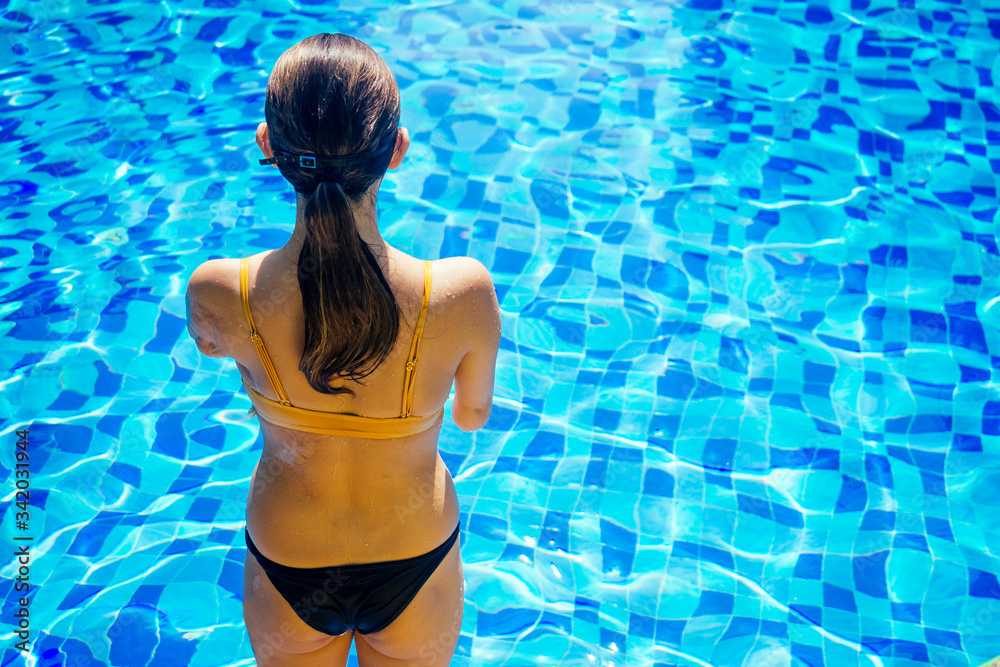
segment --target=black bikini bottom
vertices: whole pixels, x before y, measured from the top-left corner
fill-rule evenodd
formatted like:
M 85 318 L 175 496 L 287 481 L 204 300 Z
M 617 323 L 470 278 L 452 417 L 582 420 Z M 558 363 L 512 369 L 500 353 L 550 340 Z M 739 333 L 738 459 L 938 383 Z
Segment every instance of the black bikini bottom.
M 245 529 L 245 537 L 248 549 L 253 554 L 275 588 L 307 625 L 321 632 L 336 636 L 351 630 L 363 635 L 380 631 L 386 627 L 401 614 L 448 553 L 459 534 L 460 524 L 440 546 L 425 554 L 405 559 L 372 563 L 309 568 L 290 567 L 271 561 L 260 553 Z

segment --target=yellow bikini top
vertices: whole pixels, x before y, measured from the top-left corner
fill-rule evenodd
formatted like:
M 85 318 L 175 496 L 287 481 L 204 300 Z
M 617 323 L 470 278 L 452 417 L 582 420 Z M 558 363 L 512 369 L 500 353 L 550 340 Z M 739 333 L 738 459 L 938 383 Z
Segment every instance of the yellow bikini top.
M 433 426 L 443 412 L 443 407 L 428 416 L 410 416 L 414 389 L 413 378 L 419 344 L 431 290 L 431 262 L 424 259 L 424 293 L 420 312 L 404 374 L 403 409 L 401 416 L 393 418 L 377 418 L 351 414 L 321 411 L 292 406 L 282 386 L 262 340 L 255 327 L 249 305 L 249 290 L 248 286 L 249 258 L 242 258 L 240 266 L 241 293 L 243 308 L 251 331 L 250 338 L 254 343 L 278 401 L 270 399 L 243 382 L 253 406 L 251 413 L 255 412 L 258 417 L 272 424 L 311 433 L 381 439 L 388 439 L 416 434 Z

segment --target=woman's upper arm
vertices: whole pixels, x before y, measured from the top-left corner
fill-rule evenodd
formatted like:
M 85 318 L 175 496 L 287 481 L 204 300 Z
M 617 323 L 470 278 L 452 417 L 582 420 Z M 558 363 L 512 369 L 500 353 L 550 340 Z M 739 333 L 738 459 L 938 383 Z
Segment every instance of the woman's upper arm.
M 235 313 L 232 303 L 232 287 L 227 279 L 226 268 L 226 260 L 209 260 L 196 268 L 189 279 L 186 292 L 187 328 L 202 353 L 210 357 L 221 357 L 230 356 L 227 331 L 225 323 L 230 322 Z
M 495 289 L 488 270 L 477 260 L 468 257 L 469 267 L 463 273 L 464 290 L 461 304 L 462 330 L 467 338 L 468 351 L 464 354 L 457 368 L 455 378 L 455 396 L 452 410 L 456 425 L 468 432 L 482 427 L 489 418 L 493 397 L 496 361 L 501 335 L 501 319 Z

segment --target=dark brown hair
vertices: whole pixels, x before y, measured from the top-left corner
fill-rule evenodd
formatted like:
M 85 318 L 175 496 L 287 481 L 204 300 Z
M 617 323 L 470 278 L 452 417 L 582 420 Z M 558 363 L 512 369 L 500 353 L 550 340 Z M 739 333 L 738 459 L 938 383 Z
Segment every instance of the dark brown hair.
M 307 234 L 298 259 L 298 278 L 305 317 L 305 343 L 299 366 L 313 390 L 329 394 L 354 393 L 350 388 L 329 386 L 334 377 L 345 377 L 355 381 L 373 372 L 390 352 L 398 336 L 399 318 L 396 300 L 368 244 L 358 234 L 351 202 L 357 202 L 384 176 L 393 155 L 400 114 L 399 89 L 390 68 L 375 51 L 357 39 L 344 34 L 319 34 L 302 40 L 282 54 L 271 73 L 266 90 L 265 115 L 274 154 L 304 154 L 327 157 L 372 151 L 384 139 L 392 144 L 378 156 L 354 161 L 344 167 L 310 169 L 291 162 L 279 165 L 282 174 L 306 201 L 303 210 Z

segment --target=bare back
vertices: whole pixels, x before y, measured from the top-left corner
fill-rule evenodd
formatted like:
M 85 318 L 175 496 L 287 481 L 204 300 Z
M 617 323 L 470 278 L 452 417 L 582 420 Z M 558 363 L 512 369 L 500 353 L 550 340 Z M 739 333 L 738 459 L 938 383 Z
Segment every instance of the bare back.
M 459 507 L 452 479 L 436 449 L 441 423 L 415 435 L 383 440 L 325 435 L 288 429 L 259 420 L 265 446 L 252 478 L 247 507 L 247 525 L 259 549 L 270 558 L 292 567 L 311 567 L 392 560 L 423 554 L 445 540 L 457 524 Z M 423 270 L 421 261 L 391 248 L 385 274 L 401 313 L 399 335 L 388 357 L 361 382 L 341 381 L 356 394 L 326 395 L 311 389 L 298 365 L 305 337 L 301 295 L 293 265 L 273 251 L 250 256 L 249 295 L 254 321 L 291 403 L 297 407 L 378 417 L 398 417 L 402 406 L 404 369 L 423 295 Z M 455 418 L 462 379 L 481 403 L 486 384 L 491 397 L 494 373 L 486 368 L 491 345 L 494 364 L 499 334 L 499 313 L 495 314 L 495 337 L 482 321 L 470 320 L 470 259 L 452 258 L 433 262 L 433 282 L 415 371 L 412 413 L 419 416 L 433 413 L 447 401 L 454 381 L 456 386 Z M 244 318 L 227 303 L 223 337 L 246 383 L 269 398 L 276 399 Z M 238 260 L 215 260 L 223 284 L 221 292 L 239 299 Z M 496 342 L 477 340 L 477 330 Z

